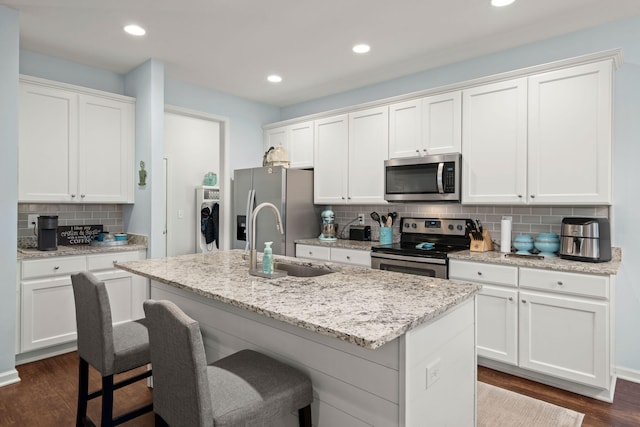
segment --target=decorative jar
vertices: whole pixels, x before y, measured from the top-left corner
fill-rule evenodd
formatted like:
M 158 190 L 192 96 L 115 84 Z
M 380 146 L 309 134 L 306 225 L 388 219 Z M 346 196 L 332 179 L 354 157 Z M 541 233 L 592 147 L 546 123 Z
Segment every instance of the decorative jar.
M 533 238 L 529 235 L 525 234 L 519 234 L 515 237 L 513 245 L 517 250 L 516 254 L 524 254 L 529 255 L 531 250 L 534 246 Z

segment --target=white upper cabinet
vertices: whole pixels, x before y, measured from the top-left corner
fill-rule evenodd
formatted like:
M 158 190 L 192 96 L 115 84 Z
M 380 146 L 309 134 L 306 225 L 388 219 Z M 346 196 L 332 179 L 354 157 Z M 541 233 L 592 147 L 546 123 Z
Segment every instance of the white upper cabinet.
M 289 148 L 290 168 L 314 168 L 314 121 L 308 121 L 289 126 L 290 131 Z
M 523 78 L 485 85 L 463 91 L 463 172 L 462 202 L 469 204 L 495 204 L 590 205 L 611 203 L 611 166 L 612 134 L 611 129 L 612 59 L 538 74 Z
M 314 153 L 315 157 L 314 178 L 314 202 L 318 204 L 346 204 L 348 184 L 348 157 L 349 153 L 348 142 L 349 135 L 348 126 L 348 115 L 344 114 L 315 121 L 315 134 Z
M 461 116 L 462 108 L 461 91 L 457 91 L 398 103 L 389 106 L 389 158 L 411 157 L 421 155 L 461 152 Z
M 82 201 L 97 203 L 133 201 L 134 183 L 134 142 L 133 129 L 134 105 L 128 102 L 124 102 L 91 95 L 79 95 L 79 135 L 78 192 Z
M 53 88 L 21 83 L 19 101 L 19 168 L 19 201 L 35 201 L 48 202 L 71 201 L 71 194 L 78 194 L 77 183 L 78 129 L 78 106 L 76 94 Z
M 388 107 L 384 106 L 360 111 L 349 114 L 349 133 L 348 190 L 347 203 L 362 204 L 387 203 L 384 199 L 384 161 L 388 159 L 387 155 L 388 143 Z
M 435 154 L 458 153 L 461 151 L 461 135 L 462 131 L 461 122 L 462 107 L 461 100 L 461 91 L 427 97 L 422 100 L 422 117 L 423 123 L 422 130 L 423 150 L 428 154 Z
M 319 204 L 356 204 L 387 203 L 384 199 L 384 162 L 387 158 L 388 140 L 388 107 L 385 106 L 327 118 L 315 121 L 314 203 Z
M 20 83 L 19 132 L 19 202 L 53 202 L 128 203 L 133 202 L 135 181 L 134 174 L 134 102 L 132 98 L 91 91 L 83 93 L 80 88 L 57 84 L 40 79 L 22 77 Z
M 421 155 L 423 147 L 422 140 L 422 99 L 415 99 L 390 105 L 389 108 L 389 158 L 395 158 L 412 157 Z
M 283 146 L 288 154 L 290 163 L 289 168 L 314 168 L 314 121 L 308 121 L 300 123 L 264 130 L 264 147 L 265 151 L 272 147 Z
M 288 127 L 284 126 L 281 127 L 270 129 L 265 130 L 263 135 L 264 141 L 264 146 L 265 152 L 271 147 L 283 146 L 289 152 L 288 133 Z
M 529 78 L 528 168 L 528 180 L 529 198 L 539 204 L 560 204 L 569 202 L 573 204 L 611 204 L 612 116 L 611 112 L 612 94 L 612 65 L 610 60 L 536 75 Z
M 514 204 L 523 203 L 526 195 L 526 148 L 527 128 L 526 77 L 512 80 L 480 86 L 463 91 L 462 202 L 472 204 L 495 203 Z

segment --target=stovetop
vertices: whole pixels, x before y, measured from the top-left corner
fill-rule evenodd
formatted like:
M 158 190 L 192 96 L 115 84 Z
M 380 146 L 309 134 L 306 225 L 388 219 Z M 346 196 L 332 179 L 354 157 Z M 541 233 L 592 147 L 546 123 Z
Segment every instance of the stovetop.
M 373 252 L 411 256 L 446 259 L 451 252 L 469 249 L 470 245 L 469 233 L 472 227 L 470 219 L 418 218 L 402 218 L 400 226 L 401 234 L 401 239 L 399 243 L 375 246 L 371 248 Z

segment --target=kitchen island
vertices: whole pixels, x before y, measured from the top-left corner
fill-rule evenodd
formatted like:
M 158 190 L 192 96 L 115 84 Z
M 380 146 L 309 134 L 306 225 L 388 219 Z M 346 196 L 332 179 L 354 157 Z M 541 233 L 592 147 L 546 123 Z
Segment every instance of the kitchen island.
M 310 375 L 314 388 L 313 417 L 317 426 L 371 426 L 474 425 L 476 399 L 475 296 L 480 287 L 476 285 L 455 283 L 445 280 L 373 270 L 367 268 L 275 256 L 276 262 L 314 267 L 331 273 L 315 277 L 288 277 L 269 279 L 250 276 L 244 251 L 236 250 L 123 263 L 116 266 L 151 279 L 151 298 L 170 299 L 200 323 L 209 361 L 245 348 L 256 349 L 297 367 Z M 296 425 L 296 418 L 292 416 L 282 422 L 283 426 Z

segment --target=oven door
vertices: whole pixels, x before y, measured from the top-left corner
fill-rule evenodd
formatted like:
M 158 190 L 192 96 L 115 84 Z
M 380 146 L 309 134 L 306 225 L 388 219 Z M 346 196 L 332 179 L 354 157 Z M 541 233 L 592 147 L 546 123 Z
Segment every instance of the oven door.
M 424 276 L 447 279 L 448 277 L 448 266 L 447 260 L 438 258 L 416 257 L 400 255 L 373 252 L 371 255 L 371 265 L 372 269 L 376 269 Z

